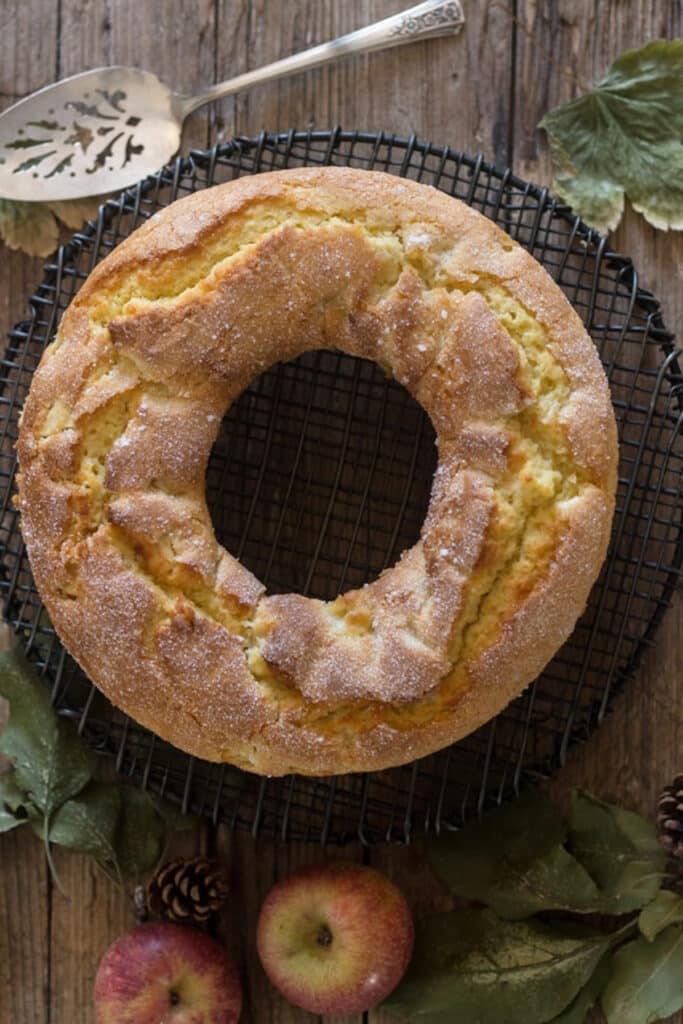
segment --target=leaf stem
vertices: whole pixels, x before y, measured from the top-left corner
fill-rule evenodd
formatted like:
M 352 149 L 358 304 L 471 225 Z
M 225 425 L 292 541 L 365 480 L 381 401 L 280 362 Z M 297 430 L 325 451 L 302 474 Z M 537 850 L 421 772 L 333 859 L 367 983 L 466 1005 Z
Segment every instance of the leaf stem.
M 49 838 L 49 815 L 45 815 L 43 822 L 43 839 L 45 854 L 51 878 L 60 894 L 65 900 L 69 901 L 69 897 L 66 891 L 62 885 L 53 860 Z
M 662 871 L 660 872 L 654 872 L 644 875 L 639 876 L 639 881 L 647 881 L 651 879 L 657 879 L 664 881 L 672 879 L 677 877 L 668 871 Z
M 630 937 L 638 932 L 638 914 L 616 931 L 609 935 L 609 940 L 610 948 L 613 948 L 621 943 L 624 937 Z

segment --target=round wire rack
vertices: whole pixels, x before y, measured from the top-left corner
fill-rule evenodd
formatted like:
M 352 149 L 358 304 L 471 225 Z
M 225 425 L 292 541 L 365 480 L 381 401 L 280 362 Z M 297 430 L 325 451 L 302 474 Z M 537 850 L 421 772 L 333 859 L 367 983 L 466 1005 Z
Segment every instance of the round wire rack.
M 411 836 L 452 827 L 516 791 L 523 781 L 548 776 L 562 763 L 570 744 L 589 737 L 649 646 L 680 574 L 683 552 L 681 521 L 681 400 L 683 384 L 677 353 L 653 295 L 640 289 L 634 267 L 546 191 L 482 160 L 419 140 L 336 129 L 241 138 L 178 161 L 103 206 L 96 221 L 60 249 L 30 301 L 31 317 L 12 330 L 0 375 L 1 483 L 0 598 L 27 652 L 50 684 L 56 708 L 70 716 L 97 750 L 115 759 L 116 769 L 196 813 L 264 836 L 328 842 L 410 841 Z M 268 779 L 197 760 L 163 742 L 110 706 L 61 647 L 36 592 L 12 503 L 18 417 L 35 368 L 64 311 L 90 270 L 143 221 L 176 198 L 237 176 L 288 167 L 330 164 L 379 169 L 434 185 L 491 217 L 540 261 L 566 293 L 594 339 L 611 384 L 621 448 L 617 507 L 610 551 L 585 613 L 570 639 L 536 681 L 497 718 L 456 745 L 407 766 L 382 772 L 314 779 L 296 776 Z M 406 391 L 371 363 L 332 352 L 315 352 L 269 370 L 256 380 L 226 415 L 208 467 L 207 494 L 218 539 L 265 582 L 270 592 L 293 590 L 326 599 L 375 577 L 417 538 L 428 499 L 435 459 L 432 424 Z

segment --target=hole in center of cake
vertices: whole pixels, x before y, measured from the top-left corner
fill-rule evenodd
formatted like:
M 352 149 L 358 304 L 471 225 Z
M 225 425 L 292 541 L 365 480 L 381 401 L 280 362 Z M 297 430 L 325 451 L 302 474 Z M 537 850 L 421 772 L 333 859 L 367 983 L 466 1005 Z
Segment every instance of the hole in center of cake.
M 427 509 L 437 457 L 434 430 L 427 415 L 403 386 L 388 378 L 375 363 L 335 352 L 312 351 L 288 363 L 277 364 L 257 378 L 227 412 L 210 458 L 207 475 L 207 499 L 218 541 L 263 581 L 269 593 L 296 592 L 325 600 L 375 579 L 417 541 Z

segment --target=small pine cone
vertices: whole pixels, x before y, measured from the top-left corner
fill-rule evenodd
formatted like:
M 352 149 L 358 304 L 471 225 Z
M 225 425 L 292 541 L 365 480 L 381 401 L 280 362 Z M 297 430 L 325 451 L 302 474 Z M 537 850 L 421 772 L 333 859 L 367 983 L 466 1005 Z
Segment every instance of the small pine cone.
M 678 775 L 669 786 L 665 787 L 659 797 L 657 808 L 657 827 L 659 842 L 672 856 L 683 861 L 683 775 Z
M 147 887 L 147 904 L 151 913 L 176 923 L 207 923 L 227 899 L 228 887 L 226 876 L 220 864 L 202 857 L 190 859 L 177 859 L 162 866 L 151 879 Z

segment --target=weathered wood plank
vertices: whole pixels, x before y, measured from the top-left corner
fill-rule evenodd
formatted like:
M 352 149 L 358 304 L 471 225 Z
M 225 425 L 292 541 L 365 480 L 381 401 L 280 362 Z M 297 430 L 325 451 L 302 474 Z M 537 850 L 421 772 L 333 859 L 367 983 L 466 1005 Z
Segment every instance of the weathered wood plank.
M 129 0 L 113 5 L 97 0 L 84 5 L 78 0 L 62 0 L 60 14 L 60 76 L 73 74 L 91 67 L 118 63 L 152 71 L 175 90 L 189 92 L 200 89 L 213 79 L 213 0 L 191 3 L 180 0 L 140 4 Z M 55 893 L 52 904 L 51 923 L 53 934 L 59 937 L 51 947 L 51 1022 L 55 1024 L 91 1019 L 92 985 L 99 960 L 104 950 L 115 937 L 133 924 L 129 894 L 120 892 L 85 858 L 66 856 L 58 858 L 67 892 L 75 894 L 69 904 Z M 187 147 L 207 145 L 207 115 L 199 114 L 194 118 L 185 134 L 184 142 Z M 193 853 L 199 841 L 199 834 L 184 841 L 187 853 Z
M 49 995 L 49 884 L 45 859 L 40 844 L 26 827 L 0 837 L 0 1024 L 46 1021 Z M 27 93 L 43 86 L 55 78 L 57 65 L 57 5 L 45 4 L 38 18 L 36 7 L 18 0 L 8 0 L 0 6 L 0 109 L 7 107 Z M 39 279 L 41 261 L 4 251 L 0 266 L 0 328 L 3 336 L 14 323 L 27 315 L 26 299 Z
M 405 136 L 413 132 L 437 142 L 447 142 L 457 147 L 482 148 L 504 161 L 508 146 L 507 129 L 511 68 L 506 14 L 488 5 L 468 5 L 466 30 L 457 37 L 432 40 L 348 60 L 276 83 L 262 85 L 220 107 L 219 136 L 227 139 L 233 132 L 255 134 L 261 130 L 337 126 L 366 130 L 383 130 Z M 222 78 L 265 63 L 393 14 L 405 6 L 396 0 L 354 1 L 342 4 L 321 4 L 311 0 L 275 4 L 267 0 L 237 3 L 219 0 L 217 74 Z M 234 31 L 222 31 L 224 25 Z
M 30 830 L 22 829 L 0 837 L 0 994 L 0 1024 L 10 1024 L 15 1021 L 41 1021 L 46 1018 L 49 983 L 49 910 L 50 886 L 44 852 Z M 40 279 L 42 262 L 14 252 L 10 257 L 0 260 L 0 322 L 3 336 L 14 323 L 28 315 L 26 300 Z
M 133 883 L 126 884 L 124 892 L 106 876 L 90 858 L 55 849 L 55 864 L 66 897 L 53 890 L 51 905 L 50 1024 L 92 1024 L 94 1020 L 93 986 L 98 965 L 103 953 L 114 940 L 135 925 L 135 915 L 132 900 Z M 204 844 L 204 826 L 193 830 L 175 834 L 163 859 L 170 860 L 177 856 L 191 857 L 200 852 Z
M 534 129 L 546 110 L 568 100 L 599 79 L 619 53 L 651 38 L 680 36 L 683 32 L 683 11 L 680 4 L 635 2 L 629 6 L 628 17 L 619 4 L 559 3 L 539 5 L 531 1 L 518 3 L 516 30 L 518 67 L 515 116 L 514 166 L 520 174 L 549 185 L 553 174 L 544 135 Z M 680 666 L 681 605 L 679 598 L 665 618 L 665 624 L 637 679 L 617 703 L 613 714 L 591 742 L 573 753 L 567 767 L 558 780 L 558 786 L 579 782 L 651 812 L 656 791 L 676 768 L 675 759 L 680 737 Z M 679 324 L 683 313 L 683 295 L 678 284 L 683 251 L 682 234 L 656 232 L 629 209 L 613 240 L 616 249 L 632 255 L 644 285 L 652 287 L 662 302 L 669 325 Z
M 48 920 L 49 888 L 45 859 L 41 846 L 28 826 L 0 835 L 0 1024 L 13 1024 L 20 1021 L 41 1022 L 47 1019 L 47 1008 L 49 997 L 49 951 L 50 937 Z
M 273 844 L 264 842 L 255 843 L 251 836 L 246 834 L 231 834 L 226 827 L 220 827 L 215 836 L 214 852 L 221 860 L 229 865 L 231 888 L 228 904 L 222 916 L 219 933 L 235 957 L 240 967 L 244 993 L 244 1024 L 255 1024 L 259 1021 L 281 1020 L 277 1016 L 279 1000 L 264 976 L 255 949 L 255 931 L 258 909 L 263 898 L 275 880 L 275 852 Z
M 537 3 L 531 0 L 517 2 L 517 65 L 513 162 L 517 173 L 544 184 L 551 184 L 552 170 L 545 137 L 535 128 L 545 111 L 570 99 L 601 78 L 618 53 L 656 37 L 674 38 L 683 35 L 683 11 L 680 4 L 636 0 L 626 9 L 618 3 L 594 4 L 586 2 Z M 564 799 L 570 786 L 579 785 L 652 816 L 657 792 L 680 768 L 678 753 L 681 745 L 682 691 L 681 637 L 683 633 L 683 606 L 679 595 L 666 617 L 637 677 L 615 704 L 612 714 L 587 744 L 571 752 L 567 765 L 552 784 L 557 796 Z M 660 300 L 668 327 L 679 327 L 683 313 L 683 295 L 678 283 L 683 255 L 682 234 L 656 232 L 628 207 L 622 223 L 611 240 L 616 250 L 632 256 L 643 286 L 651 288 Z M 676 1014 L 672 1022 L 682 1024 L 683 1014 Z
M 57 44 L 58 4 L 42 2 L 26 3 L 21 0 L 4 0 L 0 7 L 0 108 L 4 109 L 28 93 L 43 87 L 53 81 L 57 72 Z
M 63 0 L 61 20 L 61 75 L 68 75 L 93 67 L 110 64 L 119 64 L 153 72 L 174 91 L 190 93 L 199 92 L 214 81 L 214 0 L 147 0 L 143 4 L 132 0 L 119 0 L 114 4 L 99 0 L 84 4 L 78 0 Z M 204 110 L 195 114 L 188 122 L 183 138 L 184 149 L 207 146 L 208 113 Z
M 112 941 L 135 925 L 131 901 L 110 881 L 90 858 L 55 849 L 54 861 L 65 896 L 53 889 L 51 903 L 50 986 L 50 1021 L 59 1024 L 83 1020 L 84 1024 L 94 1019 L 93 986 L 99 960 Z

